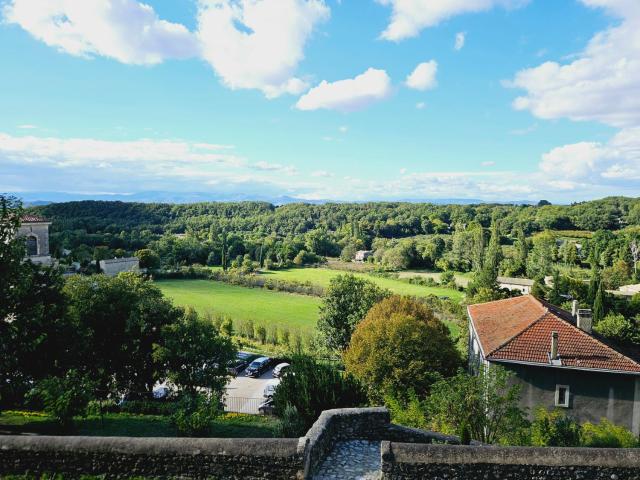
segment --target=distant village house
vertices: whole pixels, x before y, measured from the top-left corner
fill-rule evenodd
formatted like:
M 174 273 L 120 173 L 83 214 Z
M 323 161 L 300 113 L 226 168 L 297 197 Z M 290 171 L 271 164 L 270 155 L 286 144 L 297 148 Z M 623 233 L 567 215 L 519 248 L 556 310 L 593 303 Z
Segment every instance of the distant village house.
M 367 259 L 373 255 L 373 251 L 369 250 L 361 250 L 356 252 L 355 259 L 356 262 L 363 262 L 367 261 Z
M 115 276 L 119 273 L 124 272 L 140 272 L 139 261 L 138 257 L 130 257 L 126 258 L 118 258 L 106 260 L 101 260 L 99 263 L 101 273 L 103 273 L 108 276 Z
M 579 421 L 599 422 L 602 417 L 629 429 L 636 435 L 640 434 L 640 364 L 635 354 L 625 353 L 618 347 L 592 332 L 591 310 L 575 310 L 570 313 L 529 295 L 469 306 L 469 370 L 476 373 L 481 366 L 500 365 L 514 373 L 516 382 L 522 385 L 521 406 L 528 409 L 531 415 L 537 407 L 566 409 L 567 413 Z
M 528 279 L 524 278 L 502 277 L 497 277 L 497 282 L 500 288 L 507 289 L 511 291 L 518 291 L 525 295 L 530 294 L 535 281 Z

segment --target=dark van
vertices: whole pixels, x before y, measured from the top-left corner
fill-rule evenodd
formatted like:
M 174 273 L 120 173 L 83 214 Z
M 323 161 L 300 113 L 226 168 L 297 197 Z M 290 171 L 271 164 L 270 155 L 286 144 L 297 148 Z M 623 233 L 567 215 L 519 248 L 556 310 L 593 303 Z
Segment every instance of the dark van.
M 271 359 L 267 357 L 260 357 L 252 362 L 246 369 L 246 375 L 249 377 L 258 377 L 262 375 L 269 367 Z

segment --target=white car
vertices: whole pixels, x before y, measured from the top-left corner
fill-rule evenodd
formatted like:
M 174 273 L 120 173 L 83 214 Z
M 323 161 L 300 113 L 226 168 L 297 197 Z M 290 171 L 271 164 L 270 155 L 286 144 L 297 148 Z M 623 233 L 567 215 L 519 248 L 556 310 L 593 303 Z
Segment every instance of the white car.
M 275 381 L 270 381 L 265 387 L 263 391 L 263 398 L 266 400 L 272 398 L 278 385 L 279 385 L 279 380 Z
M 288 363 L 279 363 L 274 369 L 272 373 L 273 377 L 278 378 L 282 376 L 290 366 L 290 364 Z

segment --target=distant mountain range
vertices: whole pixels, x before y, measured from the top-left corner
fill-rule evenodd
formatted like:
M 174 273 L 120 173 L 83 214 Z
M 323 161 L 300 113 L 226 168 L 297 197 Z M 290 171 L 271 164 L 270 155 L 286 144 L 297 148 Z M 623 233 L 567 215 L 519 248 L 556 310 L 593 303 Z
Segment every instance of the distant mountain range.
M 328 203 L 367 203 L 363 201 L 356 202 L 321 200 L 311 200 L 287 196 L 257 196 L 238 194 L 227 194 L 219 195 L 209 192 L 178 192 L 146 191 L 133 194 L 83 194 L 60 192 L 20 192 L 11 194 L 22 199 L 26 206 L 33 206 L 72 201 L 93 200 L 153 203 L 190 203 L 218 201 L 223 202 L 258 201 L 262 201 L 277 205 L 296 203 L 321 204 Z M 459 198 L 426 198 L 419 199 L 369 200 L 373 201 L 390 201 L 420 203 L 449 204 L 470 204 L 495 203 L 479 199 Z M 528 200 L 502 201 L 499 203 L 515 205 L 536 203 Z

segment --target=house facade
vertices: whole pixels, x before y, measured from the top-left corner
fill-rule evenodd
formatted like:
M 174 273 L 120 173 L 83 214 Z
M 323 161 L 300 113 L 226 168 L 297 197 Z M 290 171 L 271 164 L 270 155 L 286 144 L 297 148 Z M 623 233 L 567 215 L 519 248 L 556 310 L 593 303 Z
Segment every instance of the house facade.
M 629 429 L 636 435 L 640 434 L 640 364 L 635 357 L 624 353 L 617 347 L 592 332 L 590 310 L 565 311 L 528 295 L 469 306 L 469 370 L 476 373 L 481 366 L 501 365 L 514 374 L 513 380 L 521 385 L 521 406 L 531 414 L 539 407 L 565 409 L 566 413 L 580 421 L 598 422 L 603 418 Z
M 496 280 L 500 288 L 507 289 L 511 291 L 518 291 L 523 294 L 530 294 L 533 287 L 534 281 L 529 279 L 524 278 L 502 277 L 498 276 Z
M 101 260 L 99 264 L 101 272 L 108 276 L 115 276 L 121 272 L 140 272 L 139 263 L 139 259 L 136 257 L 129 257 L 127 258 L 118 258 L 106 260 Z
M 21 219 L 21 223 L 17 232 L 17 237 L 24 238 L 26 246 L 26 253 L 25 260 L 29 260 L 34 263 L 48 266 L 52 264 L 52 259 L 49 248 L 49 227 L 52 223 L 43 218 L 35 215 L 24 215 Z

